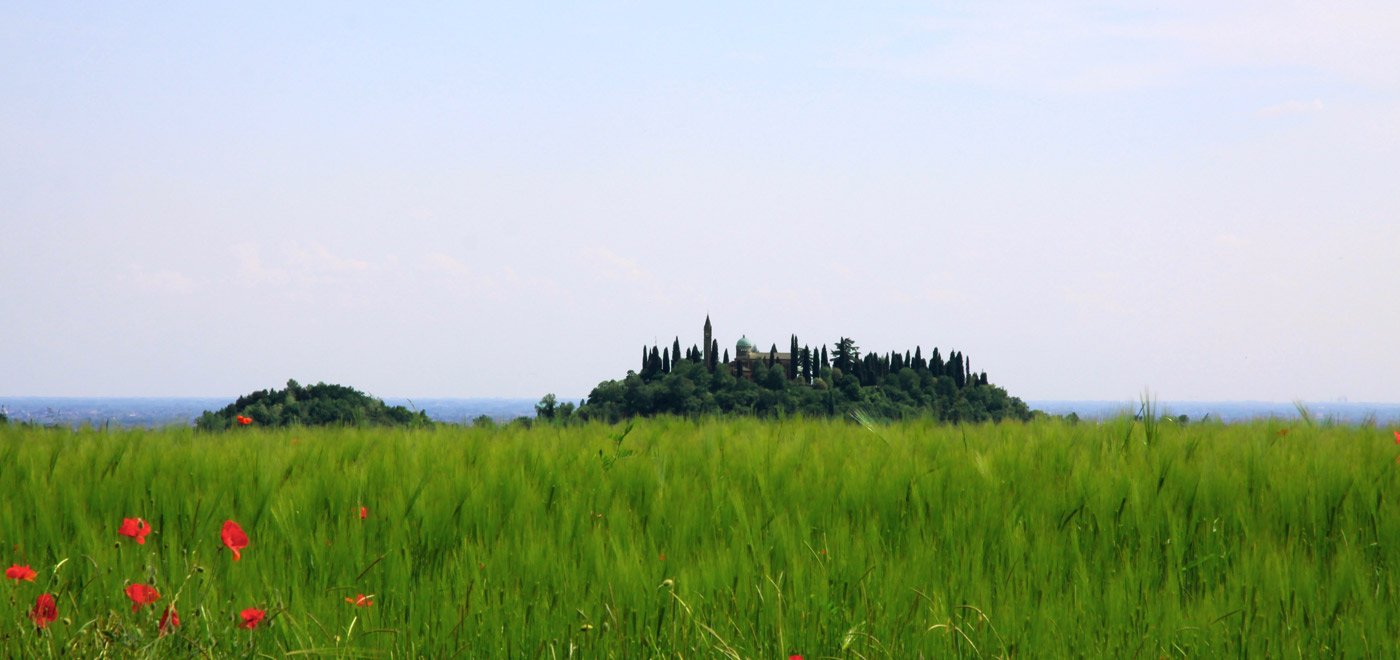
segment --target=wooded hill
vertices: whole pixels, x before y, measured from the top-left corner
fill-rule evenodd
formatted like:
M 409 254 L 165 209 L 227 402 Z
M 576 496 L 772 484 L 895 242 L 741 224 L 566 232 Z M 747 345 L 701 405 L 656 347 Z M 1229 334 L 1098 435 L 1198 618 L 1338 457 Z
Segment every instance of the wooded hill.
M 196 428 L 203 430 L 223 430 L 237 425 L 240 416 L 251 420 L 250 424 L 267 427 L 343 425 L 354 426 L 432 426 L 432 421 L 421 411 L 411 411 L 403 406 L 387 406 L 382 400 L 371 397 L 351 387 L 321 383 L 302 388 L 295 380 L 289 380 L 284 390 L 262 390 L 240 397 L 233 403 L 218 411 L 206 411 L 196 420 Z
M 768 416 L 799 413 L 806 416 L 842 416 L 855 413 L 889 419 L 925 416 L 948 422 L 1030 420 L 1031 412 L 1024 402 L 989 382 L 986 372 L 974 373 L 966 356 L 956 350 L 944 358 L 936 347 L 926 359 L 918 346 L 912 351 L 862 354 L 852 339 L 841 337 L 829 355 L 826 347 L 799 347 L 794 335 L 786 364 L 777 359 L 776 345 L 753 362 L 750 373 L 733 368 L 727 349 L 720 360 L 713 346 L 709 365 L 697 346 L 682 352 L 678 339 L 669 348 L 645 350 L 641 372 L 629 370 L 625 378 L 600 382 L 580 406 L 555 406 L 551 396 L 537 408 L 540 418 L 557 419 L 575 416 L 612 421 L 640 415 L 672 414 L 687 416 L 722 413 Z

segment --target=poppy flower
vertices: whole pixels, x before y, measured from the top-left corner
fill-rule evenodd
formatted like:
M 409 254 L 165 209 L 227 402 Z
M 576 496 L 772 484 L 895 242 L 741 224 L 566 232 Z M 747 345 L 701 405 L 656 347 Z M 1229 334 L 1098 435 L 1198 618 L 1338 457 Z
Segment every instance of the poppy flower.
M 124 518 L 117 534 L 135 538 L 138 544 L 144 544 L 146 535 L 150 533 L 151 529 L 150 525 L 140 518 L 134 519 L 130 519 Z
M 1285 436 L 1289 433 L 1290 429 L 1284 428 L 1285 429 L 1280 429 L 1275 433 L 1279 436 Z
M 35 624 L 39 628 L 45 628 L 57 618 L 55 598 L 50 594 L 46 593 L 37 597 L 34 608 L 29 613 L 29 617 Z
M 349 602 L 358 607 L 366 607 L 374 605 L 373 601 L 369 600 L 372 596 L 368 596 L 361 594 L 357 594 L 356 598 L 345 598 L 346 601 Z
M 129 598 L 133 601 L 132 610 L 134 612 L 138 610 L 141 606 L 153 603 L 160 598 L 159 592 L 151 586 L 141 583 L 137 583 L 129 586 L 125 591 Z
M 236 561 L 240 560 L 241 556 L 240 550 L 248 546 L 249 540 L 247 536 L 238 524 L 231 520 L 229 520 L 224 523 L 221 534 L 222 542 L 233 552 L 234 560 Z
M 367 518 L 368 513 L 367 508 L 362 506 L 360 509 L 360 518 L 363 520 Z
M 177 612 L 173 604 L 166 609 L 161 618 L 158 625 L 158 632 L 163 635 L 169 632 L 171 628 L 180 626 L 180 621 Z
M 238 424 L 243 425 L 247 425 L 251 424 L 253 420 L 251 418 L 240 415 L 236 415 L 236 420 Z
M 798 655 L 791 655 L 788 660 L 803 660 L 802 656 Z
M 1396 443 L 1400 445 L 1400 430 L 1396 430 L 1394 434 L 1396 438 Z
M 37 574 L 27 565 L 22 566 L 16 564 L 5 570 L 5 577 L 12 580 L 24 580 L 32 582 Z
M 238 626 L 243 629 L 252 629 L 261 624 L 265 617 L 265 611 L 252 608 L 243 610 L 240 614 L 241 622 Z

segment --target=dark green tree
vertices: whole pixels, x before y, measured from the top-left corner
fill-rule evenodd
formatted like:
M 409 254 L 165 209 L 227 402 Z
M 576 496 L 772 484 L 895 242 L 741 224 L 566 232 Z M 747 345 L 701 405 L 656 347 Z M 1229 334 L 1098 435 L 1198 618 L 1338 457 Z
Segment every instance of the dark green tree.
M 840 337 L 833 351 L 833 367 L 840 369 L 844 372 L 853 370 L 855 365 L 859 359 L 859 347 L 855 345 L 852 339 Z
M 794 333 L 791 337 L 789 356 L 789 361 L 787 377 L 789 381 L 794 381 L 797 379 L 799 366 L 799 346 L 797 337 Z
M 537 415 L 537 418 L 548 421 L 552 421 L 555 417 L 557 406 L 557 400 L 553 392 L 545 395 L 535 407 Z

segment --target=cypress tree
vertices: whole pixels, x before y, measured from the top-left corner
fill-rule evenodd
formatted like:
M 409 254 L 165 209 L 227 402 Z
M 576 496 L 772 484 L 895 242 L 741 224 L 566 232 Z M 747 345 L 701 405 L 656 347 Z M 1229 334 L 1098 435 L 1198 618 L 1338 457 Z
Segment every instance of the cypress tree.
M 661 371 L 662 367 L 662 361 L 658 347 L 654 345 L 651 349 L 648 365 L 649 376 L 653 376 Z
M 820 366 L 822 369 L 829 368 L 828 354 L 826 345 L 822 345 L 821 349 Z
M 798 373 L 798 368 L 799 346 L 797 337 L 794 333 L 791 337 L 790 354 L 788 373 L 788 379 L 792 381 L 796 380 Z
M 913 368 L 917 370 L 925 369 L 926 367 L 923 360 L 920 347 L 916 346 L 913 358 Z
M 712 345 L 710 354 L 711 356 L 711 363 L 708 365 L 711 371 L 715 370 L 717 366 L 717 362 L 719 358 L 719 349 L 717 339 L 712 339 Z M 726 348 L 724 360 L 727 365 L 728 362 L 728 354 Z
M 662 355 L 662 373 L 669 374 L 671 370 L 671 366 L 669 354 L 669 349 L 663 348 Z
M 771 369 L 777 361 L 777 357 L 776 344 L 771 344 L 769 357 L 767 362 L 767 366 Z
M 935 376 L 943 374 L 944 365 L 943 360 L 937 347 L 934 348 L 930 357 L 928 368 Z
M 673 364 L 679 362 L 681 358 L 681 350 L 678 338 L 678 336 L 674 339 L 671 354 L 673 360 Z

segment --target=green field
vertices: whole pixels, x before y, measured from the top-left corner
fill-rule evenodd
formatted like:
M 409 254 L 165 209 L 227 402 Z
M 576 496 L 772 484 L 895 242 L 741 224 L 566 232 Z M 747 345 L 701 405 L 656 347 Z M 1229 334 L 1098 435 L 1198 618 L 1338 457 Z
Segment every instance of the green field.
M 1389 429 L 1276 422 L 1144 426 L 1130 419 L 1073 425 L 1054 421 L 952 426 L 917 421 L 869 427 L 843 421 L 661 420 L 642 420 L 619 442 L 623 427 L 602 425 L 388 430 L 79 431 L 0 426 L 0 565 L 31 565 L 35 582 L 6 580 L 0 638 L 3 657 L 150 658 L 789 658 L 1254 658 L 1393 657 L 1400 646 L 1400 451 Z M 40 632 L 26 614 L 42 592 L 56 596 L 58 620 Z M 237 563 L 220 541 L 220 527 L 236 520 L 252 540 Z M 134 613 L 124 589 L 135 581 L 154 585 L 161 600 Z M 154 528 L 143 546 L 116 533 L 123 519 L 139 517 Z M 172 635 L 157 635 L 159 614 L 174 602 L 183 624 Z M 235 625 L 246 607 L 266 610 L 265 625 L 247 631 Z M 372 593 L 373 606 L 360 608 L 345 599 Z

